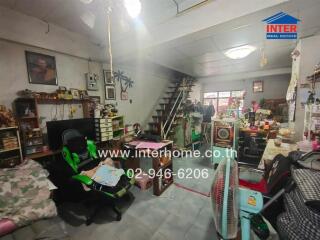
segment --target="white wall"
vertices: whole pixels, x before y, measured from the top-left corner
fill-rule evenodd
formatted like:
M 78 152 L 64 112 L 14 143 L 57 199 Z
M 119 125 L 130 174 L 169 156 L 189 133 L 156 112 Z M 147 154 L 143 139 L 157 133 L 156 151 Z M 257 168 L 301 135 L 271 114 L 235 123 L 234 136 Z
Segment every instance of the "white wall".
M 208 78 L 203 85 L 203 93 L 207 92 L 216 91 L 242 90 L 246 90 L 246 94 L 244 103 L 244 107 L 250 107 L 253 100 L 259 102 L 262 98 L 269 99 L 274 99 L 285 98 L 290 78 L 290 75 L 286 74 L 287 75 L 280 75 L 263 77 L 251 79 L 231 81 L 220 81 L 216 82 L 214 78 L 212 78 L 212 82 L 208 82 Z M 260 93 L 253 93 L 253 80 L 263 80 L 264 84 L 264 92 Z M 198 81 L 201 82 L 201 77 Z M 241 76 L 238 77 L 241 79 Z
M 298 45 L 301 50 L 300 55 L 300 63 L 298 67 L 298 76 L 297 97 L 295 117 L 295 124 L 296 140 L 302 140 L 303 132 L 304 110 L 300 102 L 306 102 L 308 95 L 307 91 L 311 89 L 301 89 L 300 86 L 301 83 L 306 83 L 306 77 L 310 75 L 314 72 L 315 65 L 319 64 L 320 60 L 320 36 L 308 37 L 310 38 L 301 39 Z M 316 82 L 316 97 L 320 99 L 320 84 Z
M 80 57 L 102 60 L 100 59 L 106 59 L 105 54 L 101 47 L 91 42 L 88 38 L 76 33 L 50 23 L 48 33 L 48 24 L 45 22 L 33 17 L 22 14 L 6 8 L 0 7 L 0 39 L 4 39 L 34 46 L 59 52 L 66 53 Z
M 120 83 L 116 81 L 116 101 L 107 100 L 106 103 L 114 103 L 116 104 L 120 114 L 125 115 L 125 122 L 129 124 L 133 124 L 137 122 L 141 124 L 142 126 L 147 127 L 147 124 L 150 120 L 151 116 L 158 104 L 159 99 L 161 98 L 168 85 L 171 78 L 170 72 L 166 71 L 162 68 L 159 68 L 154 65 L 150 64 L 142 63 L 133 66 L 125 65 L 114 65 L 114 71 L 120 70 L 124 71 L 125 75 L 131 78 L 134 82 L 133 87 L 127 89 L 128 95 L 128 100 L 121 100 L 120 96 L 121 94 L 121 90 Z M 108 65 L 104 64 L 104 69 L 108 69 Z M 133 101 L 130 104 L 130 98 Z
M 56 90 L 58 86 L 53 86 L 29 84 L 28 81 L 25 57 L 25 50 L 32 51 L 55 56 L 56 60 L 58 80 L 58 85 L 69 88 L 86 89 L 85 74 L 88 70 L 88 58 L 97 59 L 97 61 L 90 63 L 91 72 L 97 73 L 100 77 L 100 91 L 89 91 L 89 95 L 96 96 L 100 96 L 104 102 L 105 94 L 103 81 L 102 64 L 101 60 L 106 58 L 106 54 L 103 48 L 96 45 L 87 38 L 81 35 L 51 24 L 49 33 L 47 33 L 48 25 L 39 19 L 32 17 L 4 8 L 0 7 L 0 71 L 1 75 L 0 86 L 0 104 L 3 104 L 11 108 L 13 100 L 18 96 L 16 94 L 19 90 L 28 89 L 36 91 L 51 92 Z M 124 101 L 120 100 L 120 84 L 116 83 L 117 99 L 116 103 L 120 113 L 124 115 L 126 123 L 132 123 L 139 122 L 144 125 L 149 121 L 150 117 L 171 77 L 170 72 L 166 69 L 153 65 L 142 63 L 135 63 L 128 65 L 115 66 L 115 70 L 118 69 L 124 70 L 127 75 L 131 77 L 134 82 L 133 88 L 128 89 L 129 99 L 132 99 L 132 104 L 128 101 Z M 53 120 L 51 118 L 63 119 L 68 119 L 68 106 L 41 105 L 39 111 L 40 116 L 45 117 L 45 121 Z M 77 105 L 77 112 L 73 118 L 82 117 L 82 109 Z
M 0 70 L 1 74 L 0 87 L 0 104 L 5 105 L 11 109 L 13 100 L 18 97 L 16 93 L 21 90 L 28 89 L 40 92 L 54 92 L 59 86 L 54 86 L 35 84 L 29 84 L 28 80 L 25 56 L 25 50 L 32 51 L 55 56 L 57 69 L 58 81 L 58 85 L 82 90 L 86 88 L 85 72 L 88 72 L 88 61 L 83 59 L 34 47 L 27 46 L 2 40 L 0 40 Z M 159 99 L 163 94 L 171 78 L 170 71 L 151 64 L 141 63 L 131 66 L 127 65 L 115 66 L 114 70 L 121 70 L 134 81 L 133 87 L 128 89 L 129 100 L 125 101 L 120 99 L 120 83 L 116 81 L 116 92 L 117 96 L 116 101 L 106 101 L 106 103 L 116 103 L 119 113 L 125 115 L 125 123 L 134 123 L 138 122 L 146 126 L 157 104 Z M 39 110 L 39 115 L 46 118 L 42 125 L 45 126 L 45 121 L 49 121 L 54 118 L 61 119 L 68 119 L 69 106 L 40 105 Z M 90 65 L 91 72 L 97 73 L 100 77 L 100 82 L 99 91 L 89 91 L 89 95 L 94 96 L 100 96 L 103 103 L 105 98 L 105 93 L 103 81 L 102 63 L 98 62 L 91 62 Z M 74 117 L 75 118 L 82 117 L 82 110 L 80 104 Z M 108 65 L 104 64 L 104 69 L 108 69 Z M 132 104 L 128 101 L 132 98 Z
M 53 92 L 59 87 L 55 86 L 36 84 L 29 84 L 26 65 L 25 50 L 47 54 L 55 57 L 57 70 L 58 84 L 60 86 L 64 86 L 68 88 L 74 88 L 82 90 L 86 89 L 85 73 L 88 72 L 88 61 L 83 59 L 63 54 L 23 45 L 0 40 L 0 71 L 1 75 L 0 86 L 0 104 L 4 105 L 11 108 L 13 100 L 18 97 L 16 93 L 21 90 L 28 89 L 40 92 Z M 69 119 L 68 114 L 69 106 L 65 106 L 41 105 L 39 108 L 39 115 L 46 118 L 45 121 L 49 121 L 56 117 L 59 119 Z M 99 74 L 102 81 L 102 64 L 98 62 L 91 62 L 90 67 L 91 71 Z M 99 91 L 89 91 L 89 95 L 104 97 L 102 83 Z M 79 105 L 75 114 L 74 118 L 81 117 L 83 116 L 81 106 Z M 43 124 L 44 127 L 45 122 Z

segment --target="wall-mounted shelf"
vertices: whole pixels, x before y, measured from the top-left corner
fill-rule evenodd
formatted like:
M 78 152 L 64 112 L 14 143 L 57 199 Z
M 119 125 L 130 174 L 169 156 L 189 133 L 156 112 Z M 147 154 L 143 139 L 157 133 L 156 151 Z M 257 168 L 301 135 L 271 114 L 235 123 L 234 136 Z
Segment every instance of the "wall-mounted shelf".
M 37 98 L 35 99 L 38 104 L 79 104 L 88 103 L 91 101 L 88 99 L 57 99 L 43 99 Z

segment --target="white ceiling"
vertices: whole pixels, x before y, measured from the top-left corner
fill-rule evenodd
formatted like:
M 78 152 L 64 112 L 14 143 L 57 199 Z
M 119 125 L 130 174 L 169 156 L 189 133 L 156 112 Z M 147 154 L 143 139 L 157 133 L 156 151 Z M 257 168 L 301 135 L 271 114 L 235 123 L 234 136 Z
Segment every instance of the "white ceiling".
M 295 41 L 277 40 L 265 40 L 264 25 L 261 20 L 278 12 L 283 11 L 298 17 L 302 20 L 299 29 L 299 35 L 303 37 L 318 33 L 320 29 L 319 13 L 320 9 L 320 0 L 292 0 L 274 7 L 270 8 L 204 29 L 142 50 L 138 56 L 145 59 L 170 68 L 199 77 L 205 77 L 286 67 L 291 65 L 290 54 L 295 45 Z M 63 27 L 86 36 L 93 42 L 103 46 L 106 42 L 106 18 L 107 0 L 94 0 L 89 4 L 85 4 L 78 0 L 1 0 L 0 5 Z M 169 19 L 176 19 L 176 6 L 173 0 L 142 0 L 142 10 L 140 22 L 147 31 L 156 26 L 160 26 Z M 122 1 L 114 0 L 112 4 L 112 39 L 114 44 L 123 39 L 128 38 L 129 34 L 136 31 L 137 22 L 132 21 L 128 16 L 122 5 Z M 232 60 L 225 57 L 224 53 L 228 48 L 249 44 L 256 46 L 258 50 L 245 59 L 239 60 Z M 202 0 L 176 0 L 181 11 Z M 262 48 L 268 60 L 268 64 L 264 68 L 260 67 L 261 52 L 259 48 Z M 122 46 L 113 51 L 123 51 Z M 120 61 L 127 61 L 131 59 L 127 58 Z M 191 18 L 185 25 L 190 24 Z M 140 44 L 136 42 L 131 45 Z M 217 10 L 223 11 L 223 8 Z
M 265 26 L 261 21 L 267 17 L 272 15 L 280 11 L 284 11 L 303 20 L 299 27 L 299 36 L 304 37 L 320 33 L 320 23 L 319 19 L 320 1 L 297 1 L 299 0 L 286 3 L 276 7 L 265 10 L 228 22 L 224 23 L 184 37 L 150 50 L 147 54 L 148 59 L 155 62 L 193 75 L 199 77 L 204 77 L 236 73 L 249 72 L 271 69 L 289 67 L 291 66 L 291 59 L 290 55 L 296 44 L 296 40 L 265 40 Z M 257 51 L 255 51 L 245 59 L 237 60 L 228 59 L 224 54 L 225 51 L 231 48 L 249 44 L 257 47 Z M 269 62 L 263 68 L 259 65 L 263 51 Z

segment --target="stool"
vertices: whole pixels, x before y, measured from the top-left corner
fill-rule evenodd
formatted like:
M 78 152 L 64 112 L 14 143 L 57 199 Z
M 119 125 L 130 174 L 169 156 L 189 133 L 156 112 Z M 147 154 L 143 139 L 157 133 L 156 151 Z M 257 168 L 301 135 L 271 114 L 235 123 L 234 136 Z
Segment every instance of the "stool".
M 146 190 L 152 186 L 153 184 L 153 180 L 147 173 L 143 172 L 140 174 L 135 176 L 136 183 L 135 181 L 136 186 L 137 186 L 142 190 Z

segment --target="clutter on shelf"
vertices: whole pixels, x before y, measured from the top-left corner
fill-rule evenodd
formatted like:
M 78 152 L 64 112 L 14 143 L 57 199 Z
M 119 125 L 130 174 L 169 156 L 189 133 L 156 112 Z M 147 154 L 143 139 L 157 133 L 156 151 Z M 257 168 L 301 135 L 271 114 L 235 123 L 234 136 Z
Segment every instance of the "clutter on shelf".
M 7 168 L 12 167 L 18 164 L 22 161 L 22 153 L 20 143 L 20 138 L 18 128 L 19 127 L 13 126 L 9 127 L 1 127 L 0 130 L 0 168 Z
M 19 123 L 22 139 L 24 150 L 24 154 L 27 155 L 35 153 L 42 152 L 43 148 L 43 137 L 39 122 L 37 108 L 37 104 L 35 98 L 17 98 L 14 103 L 15 107 L 15 113 Z
M 80 90 L 71 88 L 69 90 L 65 87 L 60 86 L 56 91 L 51 93 L 43 92 L 38 92 L 27 89 L 20 91 L 17 93 L 19 97 L 29 98 L 33 98 L 43 100 L 89 100 L 89 96 L 87 91 L 85 90 Z
M 6 108 L 4 105 L 0 105 L 0 128 L 9 127 L 13 127 L 17 125 L 16 121 L 13 114 L 11 110 Z
M 96 104 L 94 112 L 94 117 L 96 118 L 100 118 L 113 117 L 117 116 L 118 112 L 118 111 L 115 105 L 113 104 Z

